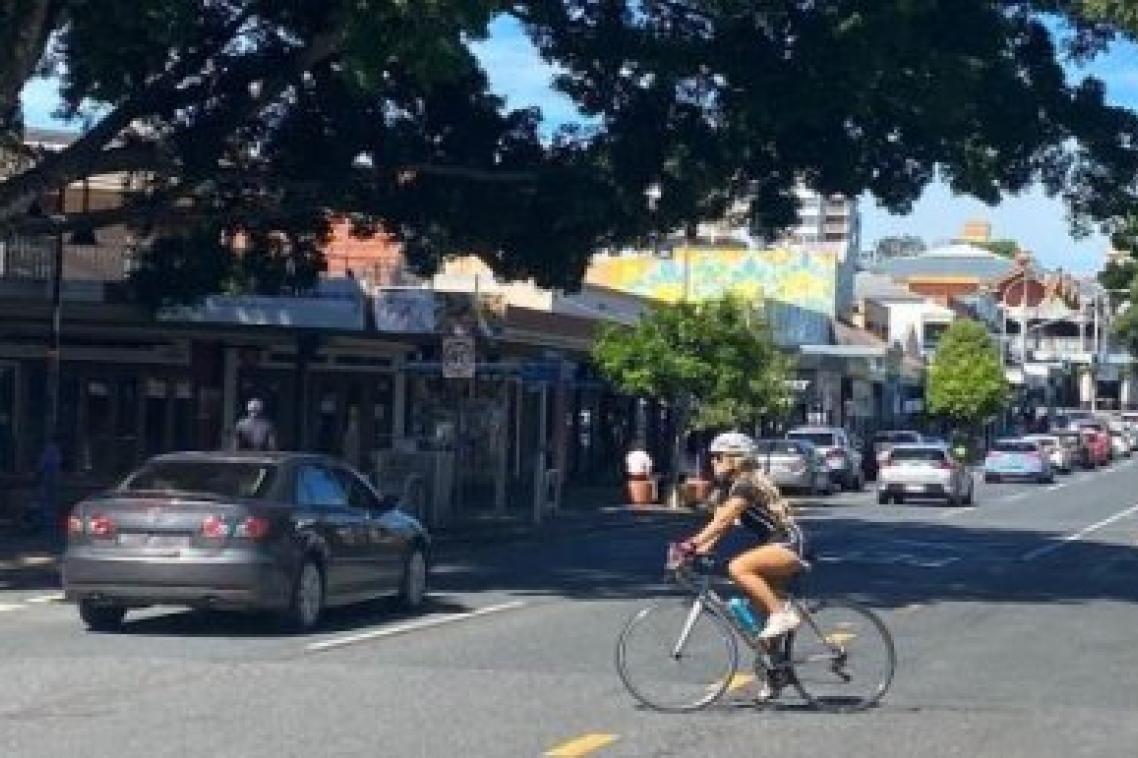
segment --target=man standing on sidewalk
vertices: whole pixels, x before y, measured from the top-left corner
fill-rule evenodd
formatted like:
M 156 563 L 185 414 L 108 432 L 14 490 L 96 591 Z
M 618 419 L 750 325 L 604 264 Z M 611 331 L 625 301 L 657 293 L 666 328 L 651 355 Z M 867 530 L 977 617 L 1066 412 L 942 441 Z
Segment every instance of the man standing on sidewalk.
M 264 418 L 264 405 L 260 399 L 255 398 L 250 400 L 247 406 L 247 415 L 238 421 L 235 427 L 232 446 L 234 450 L 273 451 L 277 449 L 277 443 L 275 427 L 268 419 Z

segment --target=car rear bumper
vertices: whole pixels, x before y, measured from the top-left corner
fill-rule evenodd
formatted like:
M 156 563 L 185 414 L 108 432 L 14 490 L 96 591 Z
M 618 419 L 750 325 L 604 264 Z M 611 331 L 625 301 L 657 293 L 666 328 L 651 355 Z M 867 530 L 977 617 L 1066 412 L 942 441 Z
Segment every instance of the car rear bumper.
M 280 609 L 288 605 L 292 580 L 288 572 L 271 558 L 244 552 L 234 555 L 168 558 L 99 555 L 95 550 L 68 551 L 64 558 L 62 572 L 65 598 L 70 601 L 91 600 L 129 605 L 184 605 L 200 607 L 255 609 Z
M 809 472 L 793 473 L 795 472 L 779 472 L 777 471 L 770 474 L 771 479 L 779 488 L 798 489 L 811 489 L 814 484 L 814 476 Z
M 1016 479 L 1035 480 L 1047 475 L 1043 469 L 1010 469 L 986 468 L 984 472 L 986 477 L 997 477 L 1001 479 Z
M 926 497 L 933 498 L 944 498 L 949 496 L 949 487 L 943 483 L 926 482 L 920 483 L 912 482 L 908 483 L 900 482 L 882 482 L 879 487 L 879 492 L 892 496 Z

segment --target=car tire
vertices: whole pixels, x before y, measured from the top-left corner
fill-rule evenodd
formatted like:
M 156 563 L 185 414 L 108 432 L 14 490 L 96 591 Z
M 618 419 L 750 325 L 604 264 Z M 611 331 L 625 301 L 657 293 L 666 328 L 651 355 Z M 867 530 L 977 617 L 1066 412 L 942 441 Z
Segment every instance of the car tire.
M 877 499 L 878 505 L 885 505 L 889 504 L 890 500 L 890 496 L 885 493 L 879 493 Z
M 962 501 L 962 506 L 973 506 L 974 502 L 974 483 L 970 483 L 967 492 Z
M 402 609 L 410 611 L 418 610 L 425 602 L 427 592 L 429 575 L 426 554 L 421 545 L 415 545 L 404 559 L 403 570 L 397 602 Z
M 901 505 L 905 504 L 905 497 L 902 495 L 895 495 L 893 499 L 897 505 Z
M 80 617 L 90 631 L 99 632 L 116 632 L 121 630 L 126 611 L 125 607 L 117 605 L 100 604 L 87 600 L 81 600 L 78 605 Z
M 984 479 L 986 483 L 999 483 L 999 476 L 992 474 L 985 474 Z
M 283 613 L 282 621 L 285 628 L 294 632 L 301 633 L 310 631 L 318 625 L 323 615 L 326 601 L 325 593 L 326 587 L 325 576 L 321 566 L 313 557 L 309 556 L 304 559 L 294 579 L 288 609 Z

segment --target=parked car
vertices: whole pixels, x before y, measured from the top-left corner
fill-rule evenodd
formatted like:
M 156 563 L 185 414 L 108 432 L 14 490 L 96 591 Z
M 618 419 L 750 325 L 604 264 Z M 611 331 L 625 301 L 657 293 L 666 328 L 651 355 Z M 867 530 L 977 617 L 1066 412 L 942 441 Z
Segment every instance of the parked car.
M 869 469 L 869 478 L 876 478 L 883 458 L 896 444 L 916 444 L 922 442 L 921 434 L 915 431 L 907 430 L 891 430 L 876 432 L 872 439 L 872 455 L 865 456 Z
M 985 482 L 994 482 L 1015 478 L 1026 479 L 1042 483 L 1054 482 L 1054 472 L 1049 459 L 1038 442 L 1025 439 L 1000 439 L 993 444 L 985 460 L 984 467 Z
M 1073 465 L 1077 466 L 1085 470 L 1093 470 L 1096 466 L 1094 454 L 1091 449 L 1091 443 L 1084 435 L 1077 431 L 1071 430 L 1069 431 L 1057 431 L 1053 435 L 1061 444 L 1070 451 Z
M 317 626 L 325 608 L 395 594 L 408 609 L 423 604 L 428 580 L 429 534 L 414 518 L 402 512 L 394 501 L 381 498 L 364 478 L 344 463 L 324 456 L 288 453 L 179 453 L 152 458 L 113 490 L 80 501 L 70 516 L 62 573 L 65 598 L 78 604 L 80 616 L 92 630 L 118 630 L 128 610 L 157 604 L 209 608 L 275 611 L 292 629 L 307 630 Z
M 1109 465 L 1113 457 L 1113 448 L 1107 428 L 1100 422 L 1088 420 L 1081 420 L 1074 426 L 1088 440 L 1096 466 Z
M 1045 455 L 1049 458 L 1053 469 L 1059 473 L 1068 474 L 1072 473 L 1075 461 L 1075 453 L 1071 447 L 1062 443 L 1055 434 L 1033 434 L 1024 436 L 1025 440 L 1037 442 Z
M 761 439 L 757 441 L 757 458 L 762 469 L 781 490 L 794 490 L 811 494 L 832 494 L 838 487 L 837 483 L 831 478 L 830 471 L 822 455 L 812 443 L 802 440 Z
M 1130 458 L 1132 454 L 1130 439 L 1122 429 L 1112 429 L 1110 433 L 1112 453 L 1113 457 L 1118 458 Z
M 899 504 L 913 498 L 943 499 L 950 505 L 972 505 L 974 496 L 974 482 L 966 465 L 954 458 L 949 450 L 944 445 L 914 444 L 897 444 L 880 461 L 878 489 L 878 504 L 886 504 L 891 500 Z
M 802 440 L 812 443 L 820 452 L 832 477 L 845 489 L 860 490 L 864 487 L 864 474 L 862 470 L 862 454 L 854 446 L 845 430 L 835 427 L 799 427 L 788 432 L 786 440 Z

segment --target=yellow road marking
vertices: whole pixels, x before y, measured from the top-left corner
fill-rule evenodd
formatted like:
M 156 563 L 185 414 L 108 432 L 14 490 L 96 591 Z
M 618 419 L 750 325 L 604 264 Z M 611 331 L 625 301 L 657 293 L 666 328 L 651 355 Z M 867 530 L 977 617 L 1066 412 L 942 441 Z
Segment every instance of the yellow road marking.
M 828 644 L 836 645 L 840 645 L 855 639 L 857 635 L 854 633 L 837 631 L 826 635 L 825 640 Z
M 562 744 L 545 753 L 546 757 L 567 758 L 575 758 L 589 754 L 616 741 L 619 737 L 613 734 L 597 733 L 590 733 Z
M 755 677 L 753 673 L 736 672 L 732 677 L 727 688 L 727 692 L 733 692 L 745 686 L 754 681 Z

